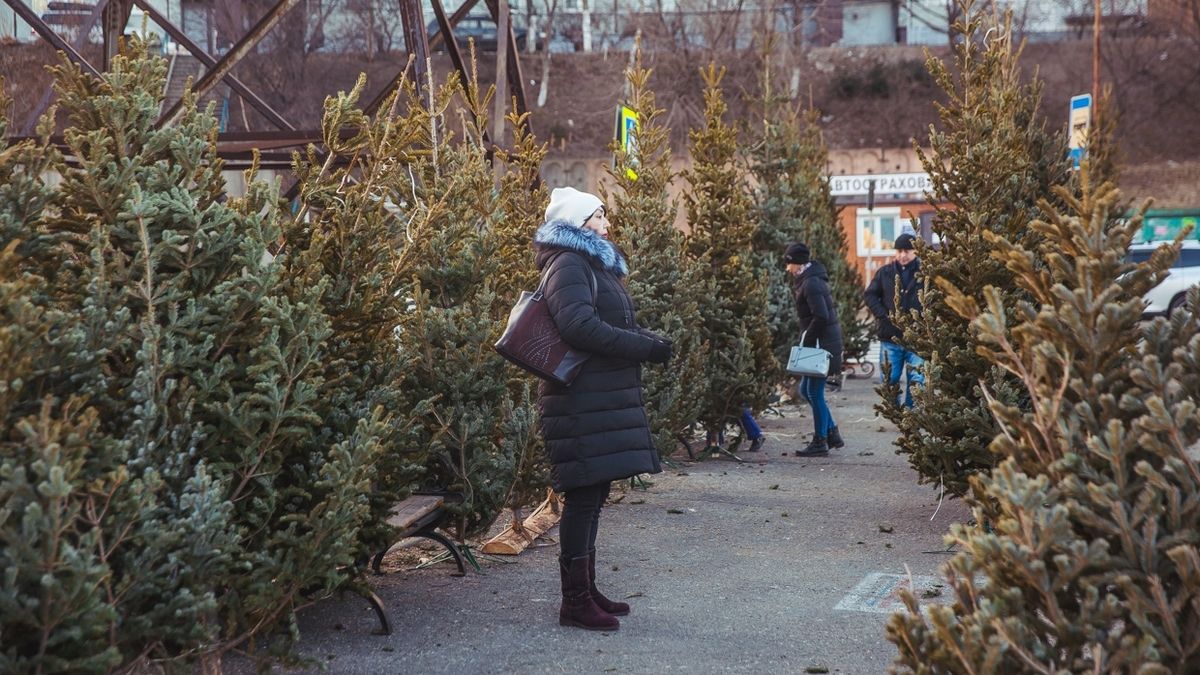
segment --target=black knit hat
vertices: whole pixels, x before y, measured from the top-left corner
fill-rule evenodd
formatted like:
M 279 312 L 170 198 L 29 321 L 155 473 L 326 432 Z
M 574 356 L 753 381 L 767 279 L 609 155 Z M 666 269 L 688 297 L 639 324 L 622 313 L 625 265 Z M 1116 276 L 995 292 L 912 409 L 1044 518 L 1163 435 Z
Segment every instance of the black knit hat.
M 809 262 L 810 258 L 810 249 L 803 243 L 792 243 L 787 247 L 784 257 L 785 264 L 805 264 Z
M 894 250 L 915 250 L 915 238 L 912 234 L 904 233 L 899 236 L 895 239 L 894 246 Z

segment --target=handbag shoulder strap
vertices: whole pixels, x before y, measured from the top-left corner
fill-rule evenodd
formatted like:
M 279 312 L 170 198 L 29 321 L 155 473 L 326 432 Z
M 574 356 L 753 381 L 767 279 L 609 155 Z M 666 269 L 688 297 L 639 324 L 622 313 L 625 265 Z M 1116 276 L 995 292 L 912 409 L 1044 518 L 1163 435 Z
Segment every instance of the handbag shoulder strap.
M 536 294 L 542 294 L 553 264 L 560 256 L 571 251 L 564 250 L 555 254 L 547 263 L 543 271 L 540 282 L 536 290 Z M 598 283 L 591 265 L 585 262 L 585 266 L 589 273 L 590 281 L 590 288 L 592 292 L 592 302 L 594 306 L 597 299 L 598 287 Z
M 807 333 L 807 330 L 806 330 L 802 332 L 802 333 L 800 341 L 800 344 L 803 345 L 804 339 Z M 816 342 L 816 348 L 820 348 L 819 337 Z

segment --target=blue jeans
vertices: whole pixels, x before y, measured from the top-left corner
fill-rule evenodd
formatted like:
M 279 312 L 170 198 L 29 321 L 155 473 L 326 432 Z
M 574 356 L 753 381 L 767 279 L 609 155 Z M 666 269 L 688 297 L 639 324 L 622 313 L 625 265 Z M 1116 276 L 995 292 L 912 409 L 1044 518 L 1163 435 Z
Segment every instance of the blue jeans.
M 921 368 L 924 362 L 919 356 L 900 345 L 891 342 L 883 341 L 881 345 L 880 363 L 881 367 L 881 378 L 886 371 L 888 384 L 896 384 L 900 381 L 901 373 L 906 370 L 906 384 L 903 405 L 909 408 L 913 408 L 912 388 L 914 384 L 920 386 L 924 385 L 925 381 Z M 898 397 L 897 404 L 901 402 Z
M 814 419 L 815 435 L 821 437 L 827 437 L 830 429 L 835 428 L 836 424 L 833 419 L 825 398 L 825 387 L 827 378 L 822 378 L 805 376 L 801 378 L 798 388 L 799 393 L 812 407 Z
M 750 408 L 743 408 L 740 419 L 740 423 L 745 433 L 747 439 L 752 441 L 756 440 L 762 436 L 761 430 L 753 416 Z

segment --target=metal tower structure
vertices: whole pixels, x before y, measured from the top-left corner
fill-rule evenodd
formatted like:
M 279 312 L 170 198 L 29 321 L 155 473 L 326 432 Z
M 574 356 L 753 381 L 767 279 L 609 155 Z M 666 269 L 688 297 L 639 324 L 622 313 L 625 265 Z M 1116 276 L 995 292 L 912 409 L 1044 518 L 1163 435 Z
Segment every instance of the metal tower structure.
M 205 67 L 205 72 L 191 87 L 199 99 L 223 82 L 275 128 L 271 130 L 220 133 L 217 142 L 218 155 L 230 163 L 230 169 L 249 162 L 252 151 L 260 151 L 263 168 L 287 168 L 293 148 L 322 143 L 321 129 L 299 129 L 232 73 L 234 69 L 301 0 L 279 0 L 219 58 L 209 53 L 146 0 L 97 0 L 91 13 L 79 26 L 73 43 L 66 41 L 23 0 L 2 0 L 44 40 L 88 73 L 98 76 L 109 68 L 135 6 Z M 413 72 L 408 75 L 424 93 L 427 88 L 430 50 L 443 40 L 454 68 L 465 82 L 468 76 L 462 53 L 452 29 L 481 0 L 467 0 L 451 14 L 446 13 L 442 0 L 430 0 L 439 29 L 432 38 L 428 35 L 421 0 L 400 0 L 403 37 Z M 528 110 L 521 64 L 506 0 L 483 0 L 505 39 L 496 52 L 506 56 L 504 64 L 498 64 L 498 90 L 514 97 L 518 112 Z M 7 140 L 11 141 L 29 136 L 52 99 L 52 89 L 48 89 L 23 126 L 13 125 L 19 131 Z M 93 65 L 79 50 L 99 22 L 103 38 L 101 63 Z M 365 109 L 368 114 L 374 113 L 406 76 L 406 64 Z M 158 125 L 174 124 L 182 112 L 182 102 L 176 102 L 159 117 Z

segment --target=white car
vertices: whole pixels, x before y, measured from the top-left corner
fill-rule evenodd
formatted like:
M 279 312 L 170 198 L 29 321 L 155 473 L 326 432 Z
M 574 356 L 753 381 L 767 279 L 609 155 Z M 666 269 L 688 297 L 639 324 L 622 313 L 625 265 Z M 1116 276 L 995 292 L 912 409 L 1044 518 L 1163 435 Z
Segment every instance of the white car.
M 1168 276 L 1164 281 L 1144 295 L 1146 305 L 1143 311 L 1143 316 L 1168 316 L 1184 304 L 1188 290 L 1200 283 L 1200 241 L 1191 240 L 1184 242 L 1178 258 L 1172 267 Z M 1129 262 L 1144 262 L 1163 242 L 1131 245 L 1128 257 Z

